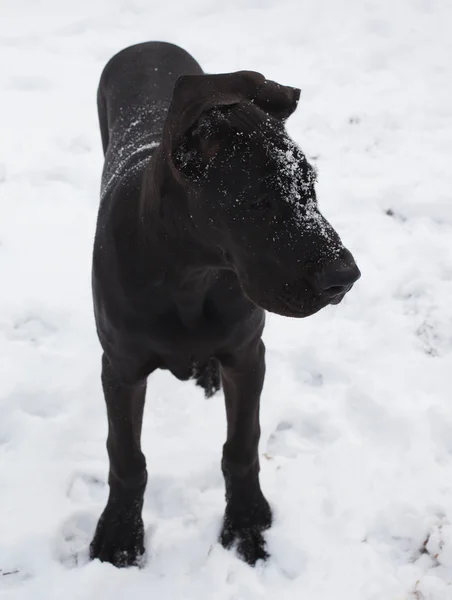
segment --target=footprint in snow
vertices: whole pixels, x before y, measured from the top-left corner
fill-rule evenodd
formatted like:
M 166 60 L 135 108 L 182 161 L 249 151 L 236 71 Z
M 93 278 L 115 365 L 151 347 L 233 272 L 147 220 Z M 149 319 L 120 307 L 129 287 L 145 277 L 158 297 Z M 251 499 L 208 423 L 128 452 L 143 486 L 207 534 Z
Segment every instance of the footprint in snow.
M 386 510 L 376 514 L 362 542 L 371 545 L 377 554 L 384 556 L 386 560 L 396 561 L 400 564 L 414 564 L 426 573 L 430 569 L 436 569 L 440 566 L 449 570 L 448 579 L 452 584 L 452 526 L 442 512 L 433 510 L 431 514 L 425 515 L 406 505 L 394 505 Z
M 37 346 L 45 339 L 57 332 L 57 328 L 51 323 L 38 316 L 32 315 L 27 315 L 15 320 L 10 330 L 7 334 L 9 339 L 17 341 L 25 341 Z
M 268 439 L 266 456 L 270 457 L 277 456 L 284 456 L 291 459 L 301 453 L 307 453 L 312 452 L 329 445 L 335 441 L 340 437 L 340 433 L 329 421 L 328 415 L 322 411 L 317 413 L 298 413 L 290 415 L 279 423 Z
M 72 515 L 62 523 L 57 534 L 54 545 L 54 552 L 57 560 L 69 568 L 73 568 L 85 565 L 89 562 L 89 545 L 92 539 L 95 529 L 97 521 L 99 515 L 94 510 L 92 514 L 85 511 L 76 513 Z
M 448 584 L 452 584 L 452 524 L 443 518 L 435 523 L 431 528 L 424 542 L 421 550 L 421 554 L 427 554 L 432 560 L 435 567 L 442 567 L 441 571 L 443 571 L 442 576 Z
M 71 477 L 68 485 L 66 495 L 71 501 L 85 505 L 92 502 L 103 503 L 107 495 L 106 488 L 106 482 L 96 475 L 80 472 L 76 472 Z
M 184 518 L 188 516 L 190 521 L 190 514 L 189 507 L 196 503 L 196 499 L 199 492 L 197 488 L 192 486 L 191 482 L 187 482 L 171 477 L 159 475 L 152 475 L 148 481 L 146 491 L 146 505 L 161 518 L 165 519 L 178 518 Z

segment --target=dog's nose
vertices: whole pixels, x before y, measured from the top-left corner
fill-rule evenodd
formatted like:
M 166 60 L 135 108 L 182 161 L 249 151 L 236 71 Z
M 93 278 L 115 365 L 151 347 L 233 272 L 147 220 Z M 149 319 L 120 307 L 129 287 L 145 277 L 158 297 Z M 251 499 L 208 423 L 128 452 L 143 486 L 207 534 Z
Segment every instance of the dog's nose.
M 320 290 L 331 296 L 334 296 L 342 294 L 348 291 L 353 284 L 360 278 L 361 274 L 359 269 L 354 261 L 351 263 L 345 263 L 341 261 L 330 264 L 323 268 L 323 270 L 317 274 L 317 282 Z

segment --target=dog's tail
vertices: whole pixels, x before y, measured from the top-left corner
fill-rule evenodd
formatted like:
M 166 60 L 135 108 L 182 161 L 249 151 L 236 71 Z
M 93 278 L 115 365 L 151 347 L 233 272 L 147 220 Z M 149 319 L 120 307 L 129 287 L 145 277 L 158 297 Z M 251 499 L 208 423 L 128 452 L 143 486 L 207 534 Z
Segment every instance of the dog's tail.
M 196 384 L 204 389 L 206 398 L 210 398 L 221 389 L 220 363 L 217 358 L 211 357 L 204 365 L 195 365 L 193 376 L 196 380 Z

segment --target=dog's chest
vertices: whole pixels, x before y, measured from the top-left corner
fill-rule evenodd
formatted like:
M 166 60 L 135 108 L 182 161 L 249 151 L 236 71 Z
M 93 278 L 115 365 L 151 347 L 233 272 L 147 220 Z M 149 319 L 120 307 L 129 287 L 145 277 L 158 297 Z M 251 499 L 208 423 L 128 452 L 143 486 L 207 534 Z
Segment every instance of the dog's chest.
M 250 301 L 245 297 L 235 274 L 229 271 L 218 271 L 205 277 L 203 281 L 199 280 L 180 288 L 174 296 L 174 303 L 179 319 L 187 334 L 201 338 L 206 336 L 206 331 L 210 331 L 210 336 L 216 336 L 220 339 L 237 323 L 242 322 L 254 308 Z
M 263 311 L 255 306 L 243 295 L 240 286 L 236 287 L 228 283 L 228 285 L 216 285 L 192 294 L 186 289 L 176 295 L 167 312 L 156 320 L 152 319 L 152 326 L 149 332 L 149 341 L 161 358 L 163 368 L 168 368 L 178 379 L 188 379 L 213 357 L 231 353 L 241 342 L 243 338 L 251 335 L 262 325 Z

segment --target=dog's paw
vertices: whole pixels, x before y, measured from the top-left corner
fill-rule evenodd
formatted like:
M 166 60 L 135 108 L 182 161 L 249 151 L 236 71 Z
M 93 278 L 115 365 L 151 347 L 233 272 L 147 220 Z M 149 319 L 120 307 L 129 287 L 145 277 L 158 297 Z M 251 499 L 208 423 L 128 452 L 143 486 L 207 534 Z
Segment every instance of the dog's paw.
M 126 509 L 119 507 L 110 507 L 108 504 L 99 520 L 94 537 L 90 545 L 90 559 L 97 558 L 103 562 L 108 562 L 117 567 L 140 566 L 143 560 L 144 552 L 144 528 L 140 510 L 134 509 Z
M 220 536 L 220 542 L 227 550 L 235 546 L 240 557 L 250 565 L 254 566 L 258 560 L 265 560 L 270 557 L 266 550 L 266 543 L 263 537 L 262 532 L 269 528 L 272 522 L 272 515 L 270 506 L 263 496 L 258 503 L 246 509 L 243 506 L 235 510 L 231 505 L 227 506 L 222 529 Z
M 250 529 L 235 529 L 225 522 L 220 537 L 220 542 L 226 549 L 230 549 L 236 544 L 237 552 L 242 559 L 250 565 L 254 566 L 258 560 L 265 560 L 270 557 L 266 549 L 266 544 L 260 529 L 256 528 Z

